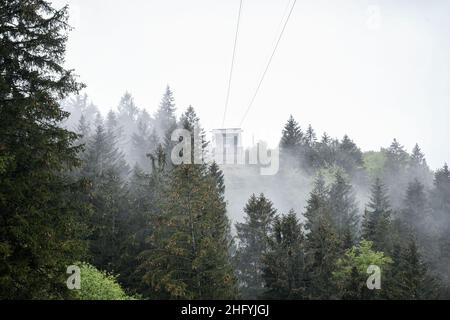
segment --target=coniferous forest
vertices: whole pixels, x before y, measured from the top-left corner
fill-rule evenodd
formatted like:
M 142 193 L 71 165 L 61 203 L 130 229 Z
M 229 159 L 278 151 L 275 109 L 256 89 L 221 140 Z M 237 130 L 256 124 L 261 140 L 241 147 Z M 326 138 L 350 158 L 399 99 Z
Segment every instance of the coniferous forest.
M 419 145 L 407 151 L 397 139 L 377 151 L 363 152 L 349 136 L 334 138 L 287 114 L 285 126 L 279 130 L 280 168 L 274 176 L 260 177 L 257 165 L 244 165 L 233 169 L 210 160 L 211 141 L 194 108 L 177 106 L 174 93 L 168 85 L 153 113 L 137 106 L 131 93 L 125 92 L 114 110 L 103 114 L 83 91 L 84 86 L 73 71 L 64 67 L 66 44 L 70 31 L 67 8 L 56 9 L 45 0 L 0 0 L 0 299 L 124 299 L 266 299 L 289 300 L 343 299 L 347 300 L 402 299 L 450 299 L 450 173 L 447 163 L 432 171 Z M 175 144 L 170 136 L 175 129 L 197 130 L 201 144 L 191 154 L 195 164 L 174 164 L 170 157 Z M 68 266 L 77 266 L 82 274 L 80 290 L 68 287 Z M 368 278 L 379 271 L 380 288 L 370 288 Z

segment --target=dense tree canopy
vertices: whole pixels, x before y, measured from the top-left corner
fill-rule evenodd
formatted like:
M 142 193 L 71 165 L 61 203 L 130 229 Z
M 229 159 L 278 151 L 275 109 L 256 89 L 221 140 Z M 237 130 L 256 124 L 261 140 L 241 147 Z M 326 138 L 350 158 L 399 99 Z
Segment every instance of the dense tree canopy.
M 154 113 L 139 107 L 130 92 L 123 94 L 115 109 L 103 114 L 87 95 L 78 93 L 83 87 L 63 64 L 68 30 L 68 8 L 55 9 L 45 0 L 0 0 L 0 299 L 282 299 L 429 299 L 450 298 L 450 173 L 447 165 L 433 172 L 428 166 L 424 152 L 417 144 L 410 153 L 395 138 L 390 147 L 364 153 L 348 135 L 338 138 L 316 131 L 311 124 L 305 128 L 291 115 L 281 131 L 279 172 L 273 176 L 260 178 L 256 165 L 223 166 L 213 162 L 207 134 L 200 124 L 200 117 L 191 105 L 177 115 L 174 94 L 168 85 Z M 81 266 L 81 290 L 73 291 L 66 286 L 67 266 Z M 381 272 L 381 289 L 368 288 L 368 267 L 377 267 Z M 184 145 L 178 156 L 191 155 L 178 163 L 172 160 L 174 146 Z M 172 137 L 176 128 L 191 132 L 191 137 Z M 239 193 L 245 200 L 239 202 L 232 192 Z M 289 196 L 299 201 L 285 201 Z

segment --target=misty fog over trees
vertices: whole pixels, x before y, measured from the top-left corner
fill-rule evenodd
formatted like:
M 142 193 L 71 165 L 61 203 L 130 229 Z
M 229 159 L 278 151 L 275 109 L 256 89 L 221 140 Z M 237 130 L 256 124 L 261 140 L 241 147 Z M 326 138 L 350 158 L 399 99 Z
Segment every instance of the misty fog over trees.
M 337 139 L 328 133 L 317 133 L 313 126 L 286 114 L 286 125 L 280 129 L 280 169 L 275 176 L 261 176 L 256 165 L 221 166 L 210 160 L 209 134 L 200 129 L 201 148 L 191 153 L 204 159 L 201 164 L 172 164 L 171 155 L 175 142 L 171 141 L 172 131 L 182 128 L 192 132 L 203 125 L 193 106 L 177 106 L 175 93 L 168 86 L 153 114 L 136 104 L 131 93 L 125 92 L 114 110 L 103 115 L 86 94 L 72 71 L 64 68 L 65 45 L 69 29 L 67 8 L 57 10 L 45 1 L 0 0 L 0 299 L 450 299 L 450 172 L 447 164 L 434 171 L 430 169 L 419 145 L 408 151 L 396 139 L 379 150 L 363 152 L 348 135 Z M 81 269 L 81 290 L 68 290 L 66 267 L 77 264 Z M 381 269 L 381 289 L 370 290 L 366 284 L 369 265 Z

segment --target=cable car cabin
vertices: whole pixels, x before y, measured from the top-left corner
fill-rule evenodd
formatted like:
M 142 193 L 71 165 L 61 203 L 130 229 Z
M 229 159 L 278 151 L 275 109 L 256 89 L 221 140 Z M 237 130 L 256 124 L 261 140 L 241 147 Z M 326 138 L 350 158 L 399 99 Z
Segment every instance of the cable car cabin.
M 221 165 L 231 165 L 240 164 L 244 162 L 243 157 L 244 155 L 242 145 L 242 140 L 241 136 L 242 130 L 239 128 L 228 128 L 224 129 L 216 129 L 212 130 L 213 135 L 212 140 L 213 144 L 213 148 L 212 153 L 214 161 Z

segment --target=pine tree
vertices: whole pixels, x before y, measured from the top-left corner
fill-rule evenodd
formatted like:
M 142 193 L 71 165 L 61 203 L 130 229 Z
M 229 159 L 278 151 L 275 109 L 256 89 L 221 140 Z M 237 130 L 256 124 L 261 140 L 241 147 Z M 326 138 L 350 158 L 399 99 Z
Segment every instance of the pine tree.
M 91 188 L 87 203 L 94 209 L 90 222 L 92 233 L 89 238 L 92 261 L 97 268 L 111 272 L 118 272 L 120 268 L 120 262 L 123 243 L 126 235 L 125 226 L 128 222 L 128 215 L 129 209 L 127 188 L 125 184 L 125 179 L 128 175 L 129 169 L 122 153 L 118 150 L 114 127 L 109 117 L 110 130 L 106 131 L 100 121 L 95 133 L 87 145 L 84 164 L 80 172 L 81 176 L 90 182 Z
M 204 163 L 199 164 L 183 164 L 172 167 L 169 176 L 167 189 L 161 200 L 161 212 L 153 218 L 155 229 L 150 239 L 149 248 L 143 252 L 143 262 L 140 267 L 145 271 L 143 279 L 146 284 L 151 286 L 152 290 L 159 292 L 159 297 L 201 299 L 229 299 L 237 297 L 237 287 L 233 269 L 230 260 L 230 227 L 226 212 L 223 184 L 220 183 L 221 171 L 216 167 L 210 168 Z M 196 126 L 202 131 L 194 111 L 191 107 L 183 119 L 182 123 L 185 128 L 192 128 Z M 152 159 L 154 164 L 158 161 L 158 167 L 165 166 L 165 155 L 161 146 L 158 152 Z M 158 168 L 155 165 L 153 171 Z
M 84 115 L 82 115 L 79 121 L 77 132 L 80 136 L 79 135 L 78 141 L 80 144 L 85 145 L 89 139 L 90 138 L 91 128 L 89 121 L 88 121 Z
M 314 164 L 318 167 L 325 167 L 325 168 L 333 166 L 335 161 L 335 151 L 333 148 L 333 139 L 325 132 L 322 136 L 321 140 L 316 145 L 316 153 L 317 151 L 316 160 L 316 164 Z
M 364 164 L 363 159 L 363 155 L 361 151 L 354 142 L 350 139 L 348 135 L 345 135 L 339 144 L 337 150 L 337 154 L 336 159 L 337 165 L 344 169 L 346 173 L 353 176 L 360 171 Z
M 125 92 L 125 93 L 121 98 L 120 102 L 118 106 L 119 116 L 119 118 L 126 118 L 132 121 L 136 120 L 137 116 L 138 116 L 139 110 L 137 106 L 135 104 L 134 99 L 130 93 L 129 92 Z
M 407 165 L 409 160 L 409 156 L 402 145 L 395 139 L 394 140 L 388 149 L 384 150 L 385 160 L 383 174 L 382 178 L 384 182 L 390 190 L 390 195 L 391 203 L 396 210 L 402 206 L 403 189 L 404 191 L 408 185 L 409 179 L 407 172 Z
M 153 290 L 143 280 L 146 271 L 140 267 L 142 260 L 141 253 L 149 249 L 149 241 L 153 236 L 157 219 L 155 218 L 161 215 L 163 199 L 167 191 L 167 186 L 168 174 L 161 163 L 155 164 L 151 173 L 146 173 L 137 166 L 133 169 L 133 173 L 129 183 L 129 194 L 130 212 L 127 222 L 125 233 L 127 237 L 124 241 L 124 249 L 121 255 L 121 259 L 119 279 L 129 291 L 139 294 L 146 298 L 158 298 L 158 293 Z M 165 155 L 151 155 L 156 158 L 165 159 Z
M 308 146 L 313 147 L 317 141 L 317 137 L 315 132 L 311 125 L 312 124 L 310 124 L 305 134 L 305 140 Z
M 408 184 L 408 186 L 404 202 L 404 207 L 402 211 L 402 220 L 414 233 L 420 237 L 423 229 L 418 227 L 420 226 L 424 227 L 424 224 L 430 214 L 430 210 L 428 201 L 424 186 L 419 180 L 415 179 L 414 181 Z
M 335 229 L 331 220 L 328 193 L 323 177 L 319 175 L 316 180 L 314 188 L 310 195 L 304 216 L 306 220 L 305 223 L 306 236 L 305 247 L 306 269 L 307 273 L 306 279 L 307 283 L 307 290 L 306 294 L 308 299 L 329 299 L 335 297 L 336 291 L 335 284 L 329 280 L 335 268 L 335 264 L 338 256 L 339 248 L 339 243 Z
M 428 192 L 426 191 L 424 186 L 419 180 L 415 179 L 414 181 L 410 182 L 406 191 L 403 208 L 401 212 L 400 220 L 405 224 L 406 230 L 414 236 L 421 251 L 423 252 L 424 258 L 427 262 L 438 267 L 443 260 L 437 257 L 440 255 L 440 246 L 446 243 L 433 234 L 437 233 L 433 224 L 431 208 L 428 197 Z M 445 252 L 442 257 L 443 258 L 445 257 Z
M 422 152 L 418 144 L 416 144 L 413 149 L 410 159 L 413 165 L 419 166 L 426 165 L 426 161 L 425 156 Z
M 149 114 L 144 110 L 139 115 L 137 121 L 137 125 L 136 132 L 132 134 L 131 142 L 133 147 L 132 152 L 133 157 L 142 169 L 143 168 L 146 172 L 150 172 L 151 164 L 147 155 L 153 153 L 156 149 L 159 143 L 159 140 L 154 129 L 151 124 L 152 120 Z
M 117 148 L 117 140 L 112 130 L 105 131 L 104 126 L 100 123 L 97 127 L 95 133 L 87 145 L 83 168 L 82 169 L 82 175 L 93 180 L 97 177 L 101 177 L 103 173 L 110 171 L 119 176 L 123 179 L 127 177 L 129 172 L 129 168 L 125 160 L 124 154 Z
M 434 243 L 438 246 L 436 254 L 439 258 L 434 263 L 437 267 L 439 273 L 445 283 L 449 283 L 450 279 L 450 272 L 448 266 L 450 263 L 450 172 L 446 163 L 442 168 L 436 171 L 434 181 L 434 185 L 430 194 L 430 201 L 432 209 L 432 216 L 436 226 L 438 236 L 434 239 Z
M 434 187 L 431 192 L 431 203 L 433 207 L 433 214 L 436 220 L 444 222 L 450 221 L 450 172 L 447 164 L 445 164 L 442 169 L 437 170 L 435 174 L 434 181 Z
M 305 223 L 305 228 L 308 232 L 312 230 L 316 224 L 316 219 L 325 215 L 330 215 L 329 200 L 329 190 L 326 185 L 323 175 L 319 174 L 314 182 L 314 187 L 310 195 L 304 216 L 306 220 Z
M 303 133 L 300 127 L 297 122 L 293 117 L 291 114 L 282 132 L 282 136 L 280 144 L 281 149 L 289 150 L 290 149 L 292 150 L 296 148 L 302 143 L 303 139 Z
M 272 225 L 276 212 L 271 201 L 261 194 L 258 197 L 253 194 L 248 201 L 244 209 L 245 214 L 244 218 L 244 222 L 236 224 L 238 247 L 236 255 L 237 273 L 241 286 L 241 293 L 243 298 L 254 299 L 260 296 L 264 293 L 264 284 L 262 276 L 263 268 L 262 258 L 268 251 L 268 239 L 272 232 Z
M 225 186 L 224 175 L 222 171 L 220 169 L 216 162 L 214 162 L 210 165 L 209 170 L 209 172 L 212 177 L 214 180 L 218 190 L 221 195 L 224 195 L 225 191 Z
M 359 219 L 358 214 L 358 209 L 353 188 L 346 180 L 341 172 L 339 170 L 335 175 L 335 182 L 331 185 L 329 193 L 329 204 L 331 217 L 335 226 L 338 237 L 344 250 L 350 248 L 356 241 L 358 230 Z
M 61 109 L 59 102 L 70 94 L 78 92 L 83 86 L 75 81 L 74 72 L 63 67 L 67 34 L 70 29 L 68 23 L 68 8 L 54 9 L 49 2 L 40 0 L 28 1 L 11 0 L 0 3 L 0 61 L 0 118 L 2 122 L 0 129 L 0 208 L 1 215 L 0 230 L 0 299 L 58 299 L 69 295 L 65 283 L 67 267 L 83 257 L 85 247 L 81 239 L 84 235 L 82 220 L 86 218 L 88 210 L 77 202 L 72 202 L 80 192 L 79 183 L 64 175 L 65 171 L 79 164 L 76 156 L 82 147 L 73 147 L 78 135 L 63 128 L 62 123 L 69 115 Z
M 309 125 L 308 128 L 305 133 L 305 149 L 304 162 L 303 166 L 305 170 L 310 172 L 315 169 L 317 169 L 319 165 L 318 161 L 318 157 L 316 147 L 317 141 L 317 137 L 315 132 L 311 125 Z
M 128 149 L 126 145 L 127 144 L 127 140 L 126 136 L 125 131 L 122 126 L 117 115 L 114 111 L 110 110 L 107 115 L 105 123 L 104 124 L 103 119 L 96 121 L 96 129 L 99 126 L 103 126 L 106 131 L 109 138 L 114 145 L 114 148 L 117 148 L 118 151 L 123 152 Z
M 94 104 L 88 100 L 87 94 L 83 94 L 81 95 L 77 94 L 72 97 L 62 100 L 60 104 L 62 109 L 71 115 L 62 122 L 62 126 L 70 130 L 75 130 L 82 116 L 84 116 L 88 122 L 96 118 L 95 117 L 99 112 L 98 108 Z
M 89 238 L 90 246 L 90 252 L 93 264 L 100 269 L 113 273 L 120 273 L 122 251 L 124 242 L 126 239 L 129 210 L 128 201 L 128 193 L 124 184 L 119 175 L 110 168 L 102 172 L 101 176 L 96 178 L 90 197 L 90 203 L 94 211 L 90 223 L 92 227 L 92 233 Z
M 416 144 L 411 153 L 407 170 L 409 176 L 417 179 L 423 183 L 426 188 L 431 188 L 433 183 L 433 177 L 432 173 L 429 168 L 424 154 L 418 144 Z
M 268 251 L 263 258 L 263 275 L 266 291 L 263 296 L 270 299 L 303 299 L 305 296 L 305 276 L 304 237 L 301 225 L 296 216 L 297 215 L 292 209 L 288 214 L 281 217 L 275 217 L 273 224 L 273 232 L 269 239 L 269 247 Z
M 391 227 L 391 216 L 392 212 L 389 201 L 386 188 L 378 177 L 372 187 L 370 200 L 365 211 L 362 224 L 362 238 L 373 242 L 374 249 L 388 253 L 392 251 L 392 242 L 390 236 L 392 232 Z
M 209 143 L 206 140 L 206 134 L 200 126 L 198 117 L 193 107 L 189 106 L 184 114 L 181 116 L 180 123 L 180 127 L 190 132 L 191 138 L 190 144 L 191 148 L 191 158 L 190 160 L 192 164 L 196 164 L 204 162 L 206 157 L 206 149 Z
M 161 140 L 160 143 L 168 143 L 167 138 L 170 142 L 170 136 L 175 128 L 176 126 L 176 120 L 175 113 L 176 109 L 175 107 L 173 93 L 168 85 L 167 86 L 161 102 L 157 111 L 155 115 L 155 121 L 156 131 Z
M 393 258 L 393 267 L 385 282 L 387 286 L 385 293 L 388 299 L 416 300 L 435 299 L 439 298 L 442 291 L 437 278 L 433 277 L 429 272 L 427 265 L 424 263 L 420 254 L 415 240 L 411 238 L 405 246 L 397 245 L 395 248 Z
M 165 196 L 162 212 L 156 219 L 156 229 L 151 241 L 152 248 L 144 252 L 144 261 L 142 267 L 146 271 L 143 280 L 163 297 L 199 299 L 228 299 L 236 297 L 237 289 L 229 254 L 229 224 L 226 216 L 225 205 L 214 179 L 194 165 L 180 165 L 173 169 L 167 194 Z
M 284 168 L 289 167 L 287 168 L 298 167 L 297 163 L 304 158 L 301 152 L 304 138 L 303 133 L 300 127 L 293 117 L 292 114 L 286 123 L 282 132 L 282 137 L 280 143 L 281 158 L 283 162 L 281 166 Z

